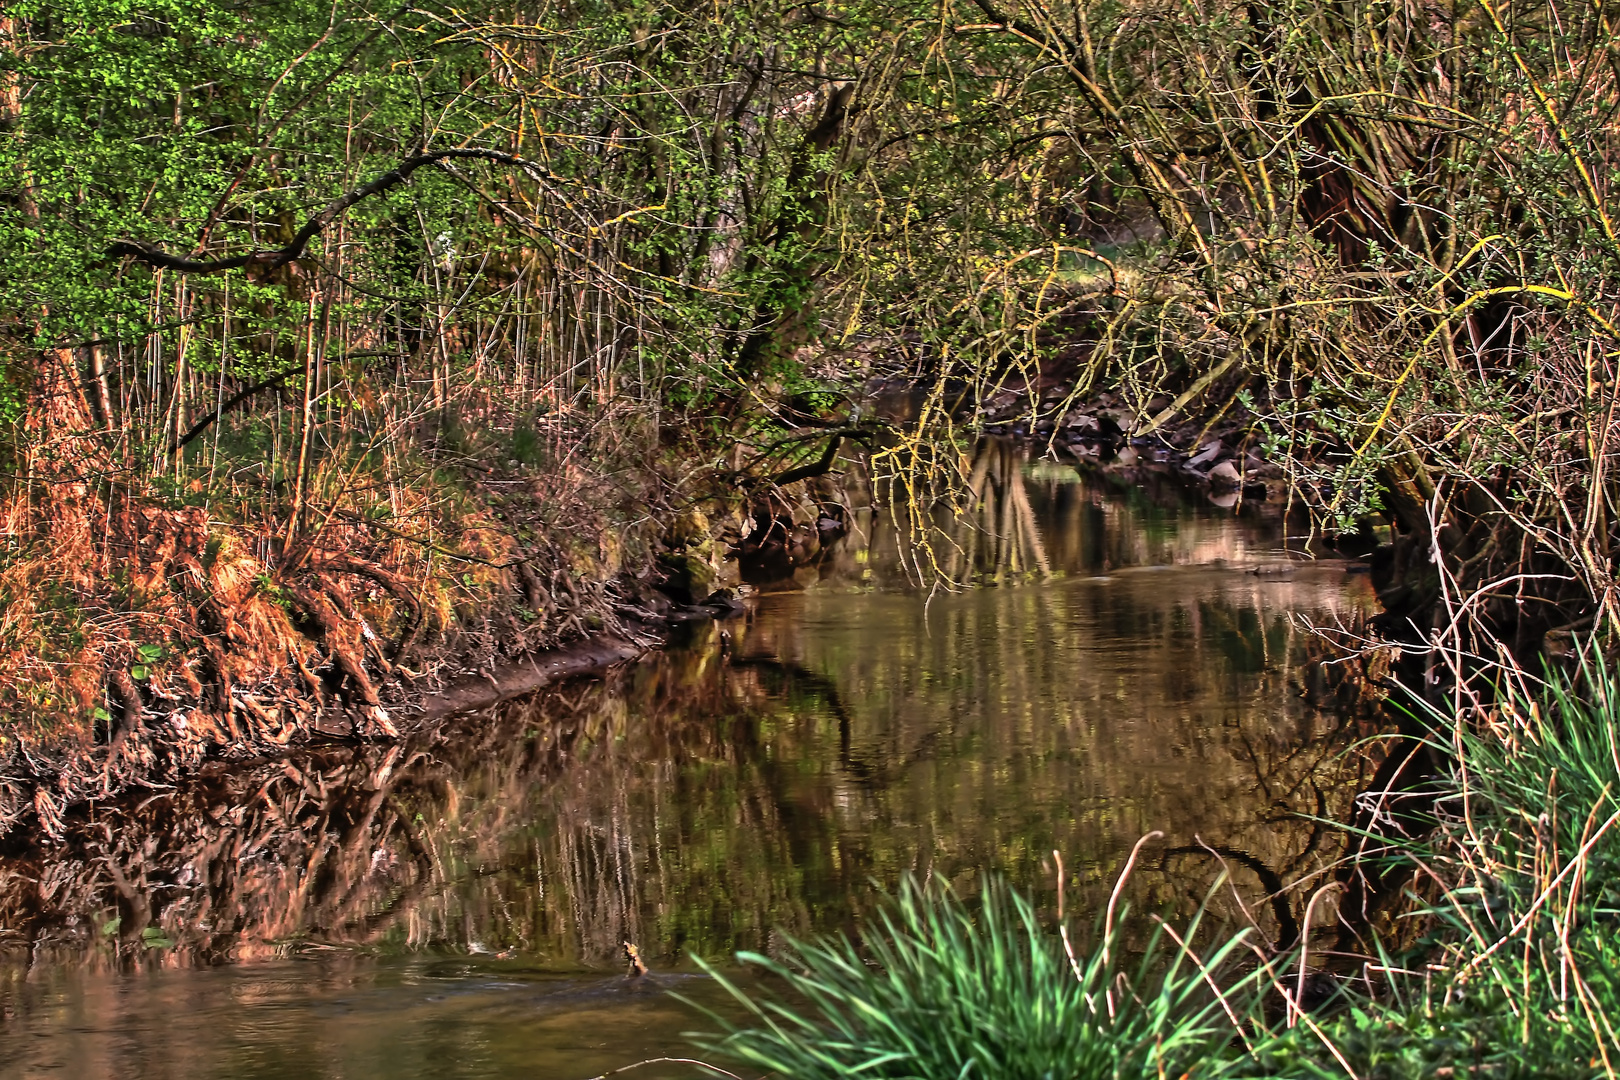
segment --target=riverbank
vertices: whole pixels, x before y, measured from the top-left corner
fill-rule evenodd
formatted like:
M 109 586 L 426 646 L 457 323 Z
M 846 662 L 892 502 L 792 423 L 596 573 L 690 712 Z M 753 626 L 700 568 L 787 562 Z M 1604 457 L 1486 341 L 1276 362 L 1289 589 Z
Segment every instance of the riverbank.
M 658 641 L 670 625 L 729 609 L 737 564 L 726 564 L 726 528 L 734 538 L 748 501 L 697 481 L 682 488 L 669 464 L 625 457 L 621 442 L 603 441 L 598 420 L 583 417 L 568 436 L 534 447 L 509 423 L 395 446 L 389 456 L 330 461 L 312 479 L 308 512 L 290 511 L 284 490 L 245 483 L 228 470 L 188 469 L 189 482 L 177 490 L 110 480 L 40 485 L 31 504 L 13 503 L 7 518 L 9 546 L 0 566 L 0 835 L 26 828 L 46 840 L 62 836 L 62 816 L 87 800 L 114 798 L 127 789 L 168 789 L 210 762 L 247 760 L 321 742 L 396 741 L 449 714 L 626 658 Z
M 424 1000 L 372 1021 L 410 1039 L 426 1018 L 453 1015 L 464 990 L 509 996 L 481 1026 L 502 1046 L 532 1037 L 526 981 L 550 972 L 622 977 L 621 940 L 635 941 L 658 974 L 694 973 L 690 956 L 718 959 L 780 939 L 851 926 L 876 896 L 869 883 L 921 866 L 964 882 L 991 865 L 1022 881 L 1041 879 L 1040 858 L 1060 846 L 1088 881 L 1069 900 L 1101 910 L 1112 875 L 1143 827 L 1176 827 L 1176 850 L 1135 877 L 1148 895 L 1175 898 L 1203 890 L 1215 865 L 1195 837 L 1247 856 L 1235 869 L 1244 899 L 1282 935 L 1301 913 L 1266 901 L 1268 880 L 1331 861 L 1339 846 L 1305 815 L 1347 815 L 1365 772 L 1344 750 L 1366 730 L 1314 676 L 1315 641 L 1293 616 L 1352 625 L 1370 601 L 1366 577 L 1330 560 L 1270 575 L 1250 571 L 1282 565 L 1279 521 L 1249 510 L 1238 516 L 1169 486 L 1146 492 L 1044 466 L 1017 472 L 1052 573 L 1004 576 L 1002 586 L 936 592 L 913 582 L 905 524 L 865 512 L 823 553 L 813 588 L 786 579 L 747 598 L 743 615 L 690 624 L 663 647 L 600 674 L 451 718 L 398 743 L 295 745 L 250 762 L 215 761 L 175 789 L 137 789 L 68 814 L 66 844 L 40 843 L 0 864 L 0 971 L 28 970 L 28 985 L 99 996 L 110 982 L 156 996 L 188 992 L 176 969 L 276 958 L 363 974 L 443 967 Z M 168 1029 L 167 1042 L 212 1047 L 228 1033 L 281 1045 L 254 1005 Z M 56 1046 L 94 1044 L 21 1003 L 17 1031 L 49 1033 Z M 287 969 L 248 963 L 234 976 L 252 1002 Z M 553 1028 L 557 1038 L 623 1025 L 617 1014 Z M 680 1049 L 689 1016 L 663 1030 L 665 1052 Z M 277 997 L 298 1013 L 302 989 Z

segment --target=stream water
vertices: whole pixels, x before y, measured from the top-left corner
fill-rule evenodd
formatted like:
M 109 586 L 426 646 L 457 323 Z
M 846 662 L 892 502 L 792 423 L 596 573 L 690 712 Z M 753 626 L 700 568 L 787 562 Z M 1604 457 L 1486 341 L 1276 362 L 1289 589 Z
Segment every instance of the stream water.
M 851 533 L 728 623 L 707 626 L 635 664 L 470 716 L 421 746 L 333 750 L 225 772 L 78 820 L 70 853 L 0 862 L 0 1080 L 51 1076 L 263 1080 L 587 1077 L 652 1056 L 688 1053 L 682 1033 L 706 1022 L 663 990 L 725 1007 L 692 960 L 781 947 L 785 936 L 843 930 L 905 871 L 943 876 L 970 892 L 981 870 L 995 870 L 1049 902 L 1054 848 L 1070 866 L 1069 904 L 1096 912 L 1133 842 L 1151 828 L 1165 832 L 1131 882 L 1137 909 L 1184 911 L 1203 897 L 1222 860 L 1265 933 L 1286 937 L 1301 905 L 1266 893 L 1331 861 L 1335 843 L 1317 819 L 1343 819 L 1362 764 L 1346 751 L 1358 721 L 1325 705 L 1301 620 L 1353 622 L 1371 606 L 1365 579 L 1337 561 L 1301 563 L 1282 552 L 1277 514 L 1253 505 L 1236 510 L 1141 486 L 1112 489 L 1062 468 L 1012 463 L 977 505 L 976 544 L 945 545 L 1000 583 L 957 591 L 915 587 L 905 533 L 862 511 Z M 655 975 L 625 980 L 620 942 L 638 944 Z M 693 1076 L 678 1066 L 652 1066 L 631 1076 Z

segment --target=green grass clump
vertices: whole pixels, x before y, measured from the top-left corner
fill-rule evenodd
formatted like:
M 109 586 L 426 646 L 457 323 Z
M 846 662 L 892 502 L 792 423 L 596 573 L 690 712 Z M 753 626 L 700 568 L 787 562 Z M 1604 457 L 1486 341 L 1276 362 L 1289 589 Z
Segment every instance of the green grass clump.
M 1570 672 L 1551 670 L 1544 685 L 1532 692 L 1523 679 L 1508 680 L 1494 705 L 1436 719 L 1434 740 L 1452 762 L 1448 784 L 1436 807 L 1439 825 L 1432 835 L 1396 854 L 1406 861 L 1414 893 L 1411 916 L 1430 920 L 1430 933 L 1413 955 L 1393 963 L 1385 956 L 1377 999 L 1364 998 L 1322 1020 L 1323 1031 L 1356 1075 L 1367 1080 L 1415 1080 L 1420 1077 L 1564 1078 L 1615 1077 L 1620 1070 L 1620 702 L 1620 687 L 1595 653 Z M 1337 1062 L 1323 1060 L 1321 1042 L 1282 1032 L 1262 1045 L 1260 1076 L 1345 1076 Z
M 780 980 L 786 994 L 749 993 L 711 971 L 748 1011 L 750 1022 L 738 1025 L 710 1012 L 725 1032 L 702 1040 L 706 1050 L 743 1065 L 798 1080 L 868 1077 L 877 1080 L 1038 1080 L 1215 1075 L 1230 1066 L 1228 1044 L 1241 1041 L 1232 1001 L 1253 1001 L 1252 978 L 1229 979 L 1224 1005 L 1203 973 L 1226 969 L 1243 936 L 1236 935 L 1204 957 L 1165 944 L 1162 924 L 1129 965 L 1120 964 L 1118 933 L 1111 929 L 1088 955 L 1071 957 L 1062 936 L 1041 927 L 1029 902 L 997 879 L 987 879 L 976 910 L 945 885 L 906 879 L 865 930 L 862 949 L 845 937 L 793 944 L 782 960 L 746 952 L 738 958 Z
M 1448 819 L 1438 850 L 1450 855 L 1452 886 L 1432 911 L 1451 946 L 1450 966 L 1458 991 L 1494 996 L 1507 1023 L 1499 1046 L 1514 1063 L 1498 1075 L 1615 1075 L 1620 1068 L 1620 769 L 1620 687 L 1595 651 L 1571 673 L 1552 671 L 1541 691 L 1512 690 L 1493 713 L 1455 722 L 1452 795 L 1440 804 Z

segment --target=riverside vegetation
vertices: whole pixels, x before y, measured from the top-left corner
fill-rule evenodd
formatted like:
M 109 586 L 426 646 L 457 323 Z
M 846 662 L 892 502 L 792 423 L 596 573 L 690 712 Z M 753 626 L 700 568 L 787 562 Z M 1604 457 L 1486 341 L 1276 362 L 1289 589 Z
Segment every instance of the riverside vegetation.
M 917 1076 L 915 1032 L 861 1021 L 868 1002 L 910 1000 L 929 1017 L 947 985 L 963 1028 L 1010 1038 L 1000 989 L 975 997 L 974 979 L 1032 998 L 1036 1018 L 1077 1017 L 1030 1075 L 1075 1075 L 1094 1051 L 1122 1076 L 1219 1069 L 1279 1075 L 1611 1075 L 1620 1063 L 1606 874 L 1619 772 L 1607 668 L 1613 629 L 1620 242 L 1615 221 L 1620 50 L 1609 0 L 1201 2 L 625 3 L 381 7 L 274 0 L 17 0 L 0 13 L 0 786 L 0 821 L 11 837 L 60 835 L 63 815 L 90 796 L 314 737 L 392 739 L 448 677 L 602 631 L 634 636 L 670 593 L 692 602 L 723 582 L 724 549 L 842 514 L 824 477 L 857 445 L 865 467 L 915 493 L 971 484 L 963 440 L 993 422 L 1082 459 L 1174 449 L 1239 490 L 1273 468 L 1314 528 L 1370 555 L 1385 615 L 1355 651 L 1396 650 L 1410 722 L 1358 828 L 1362 968 L 1319 1010 L 1307 1008 L 1308 958 L 1178 943 L 1127 972 L 1106 927 L 1095 959 L 1058 958 L 1023 906 L 994 888 L 979 924 L 946 897 L 902 893 L 881 977 L 833 947 L 807 947 L 789 980 L 827 1015 L 812 1030 L 786 1016 L 725 1046 L 753 1062 Z M 908 423 L 878 421 L 856 390 L 878 378 L 915 387 Z M 963 1076 L 1007 1057 L 966 1037 L 930 1060 Z M 1554 653 L 1548 689 L 1525 677 Z
M 1358 955 L 1339 954 L 1328 961 L 1336 980 L 1311 967 L 1308 932 L 1300 948 L 1279 952 L 1251 930 L 1200 935 L 1199 918 L 1180 930 L 1158 919 L 1144 941 L 1129 941 L 1116 920 L 1117 888 L 1090 951 L 1079 950 L 1059 907 L 1057 928 L 1047 929 L 1027 900 L 998 880 L 987 881 L 977 906 L 962 901 L 948 886 L 907 881 L 856 946 L 846 940 L 793 944 L 784 957 L 743 956 L 791 992 L 782 998 L 729 988 L 750 1010 L 749 1021 L 721 1021 L 723 1032 L 703 1039 L 715 1058 L 790 1077 L 1352 1077 L 1585 1077 L 1614 1075 L 1617 992 L 1616 909 L 1611 864 L 1620 852 L 1612 827 L 1620 818 L 1614 783 L 1620 728 L 1608 673 L 1587 665 L 1573 682 L 1557 676 L 1541 696 L 1509 691 L 1500 707 L 1435 729 L 1455 751 L 1428 835 L 1385 844 L 1379 855 L 1397 870 L 1411 901 L 1406 916 L 1423 927 L 1395 951 L 1376 938 Z

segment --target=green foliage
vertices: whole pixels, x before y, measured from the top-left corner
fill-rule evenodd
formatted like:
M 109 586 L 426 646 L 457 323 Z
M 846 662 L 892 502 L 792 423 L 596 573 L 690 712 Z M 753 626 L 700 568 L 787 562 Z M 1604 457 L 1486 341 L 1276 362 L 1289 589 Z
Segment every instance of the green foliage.
M 254 578 L 255 589 L 265 596 L 273 603 L 287 611 L 291 611 L 291 598 L 286 589 L 268 573 L 261 573 Z
M 1523 682 L 1504 686 L 1501 705 L 1485 714 L 1438 720 L 1436 737 L 1454 753 L 1451 790 L 1440 804 L 1443 825 L 1438 835 L 1409 851 L 1427 868 L 1445 870 L 1451 885 L 1438 900 L 1421 908 L 1436 924 L 1424 950 L 1389 974 L 1382 994 L 1323 1022 L 1324 1033 L 1359 1075 L 1375 1080 L 1468 1075 L 1515 1078 L 1607 1076 L 1620 1059 L 1615 1023 L 1620 1017 L 1620 838 L 1620 718 L 1614 698 L 1618 687 L 1596 652 L 1583 655 L 1572 672 L 1552 670 L 1544 688 L 1532 691 Z M 1322 1057 L 1321 1042 L 1299 1032 L 1267 1042 L 1259 1056 L 1269 1076 L 1337 1076 L 1343 1069 Z
M 169 243 L 188 252 L 204 232 L 252 233 L 268 241 L 308 204 L 296 187 L 338 180 L 346 103 L 362 83 L 374 93 L 404 85 L 382 54 L 376 72 L 334 79 L 328 93 L 300 103 L 365 35 L 368 19 L 342 18 L 323 35 L 306 29 L 331 24 L 331 7 L 293 1 L 244 9 L 191 0 L 79 0 L 65 4 L 22 1 L 9 13 L 37 37 L 0 44 L 27 91 L 15 134 L 0 143 L 0 169 L 27 176 L 37 216 L 15 200 L 0 204 L 0 307 L 38 317 L 44 342 L 137 334 L 165 317 L 151 308 L 151 283 L 144 274 L 118 274 L 102 255 L 114 240 L 129 238 Z M 239 281 L 238 299 L 252 301 L 265 290 Z M 176 345 L 180 328 L 170 327 L 169 344 Z
M 157 950 L 171 948 L 176 944 L 161 927 L 148 926 L 141 931 L 141 945 L 148 950 Z
M 1590 1050 L 1569 1025 L 1537 1024 L 1534 1041 L 1522 1041 L 1511 1000 L 1487 986 L 1479 995 L 1461 1003 L 1445 1003 L 1440 993 L 1412 1003 L 1364 1001 L 1323 1022 L 1320 1036 L 1302 1026 L 1276 1033 L 1259 1047 L 1256 1064 L 1242 1075 L 1293 1080 L 1344 1078 L 1345 1067 L 1324 1047 L 1330 1041 L 1357 1077 L 1367 1080 L 1426 1080 L 1448 1076 L 1479 1076 L 1517 1080 L 1536 1078 L 1588 1078 L 1604 1075 L 1582 1052 Z
M 528 424 L 519 424 L 512 432 L 508 448 L 511 459 L 525 465 L 538 465 L 544 457 L 544 445 L 535 429 Z
M 462 325 L 527 307 L 551 337 L 526 339 L 530 350 L 560 349 L 576 366 L 604 353 L 645 392 L 704 402 L 713 386 L 776 368 L 794 378 L 797 345 L 818 343 L 832 326 L 919 324 L 911 311 L 956 303 L 952 296 L 915 302 L 917 286 L 957 288 L 941 264 L 973 263 L 973 236 L 1011 250 L 1029 246 L 1040 230 L 1025 222 L 1000 163 L 1030 125 L 1007 86 L 976 77 L 969 57 L 944 54 L 935 10 L 913 4 L 849 5 L 825 20 L 764 0 L 725 10 L 599 1 L 515 23 L 503 9 L 430 7 L 408 13 L 280 0 L 246 9 L 199 0 L 22 0 L 0 54 L 19 86 L 21 107 L 0 147 L 0 171 L 27 177 L 28 199 L 0 199 L 0 304 L 32 346 L 93 340 L 105 343 L 123 384 L 161 399 L 182 355 L 193 371 L 256 379 L 282 368 L 303 342 L 310 287 L 329 293 L 323 325 L 424 333 L 434 310 Z M 353 207 L 319 237 L 294 272 L 167 276 L 105 258 L 112 243 L 135 239 L 203 259 L 280 246 L 326 201 L 392 169 L 412 146 L 505 149 L 545 163 L 549 179 L 471 164 L 449 171 L 430 169 Z M 432 328 L 445 343 L 456 325 Z

